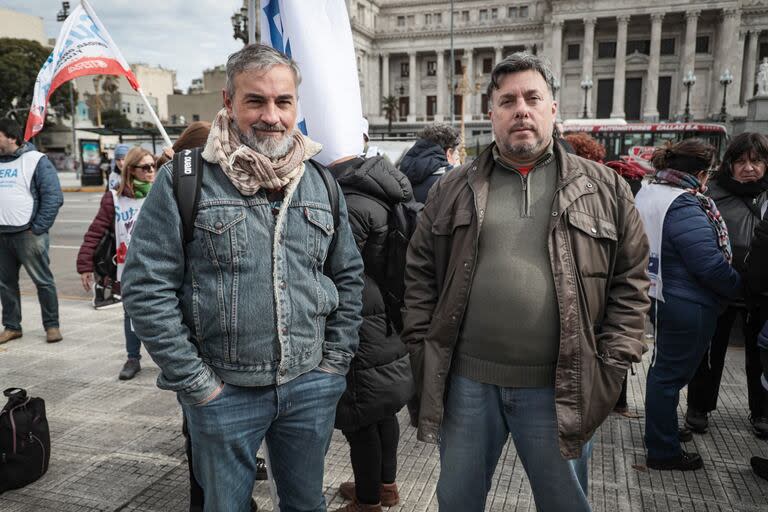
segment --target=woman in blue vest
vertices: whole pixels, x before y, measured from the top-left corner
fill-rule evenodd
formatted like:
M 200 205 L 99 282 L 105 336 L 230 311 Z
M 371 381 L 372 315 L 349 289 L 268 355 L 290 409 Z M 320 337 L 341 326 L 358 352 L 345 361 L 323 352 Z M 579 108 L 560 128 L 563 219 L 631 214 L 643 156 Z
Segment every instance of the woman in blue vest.
M 650 246 L 649 272 L 651 279 L 651 317 L 656 326 L 656 339 L 652 363 L 647 376 L 645 441 L 647 452 L 646 464 L 649 468 L 663 470 L 694 470 L 703 467 L 703 460 L 698 454 L 683 451 L 679 441 L 691 439 L 690 432 L 679 433 L 676 412 L 680 391 L 691 379 L 713 335 L 718 314 L 726 301 L 741 292 L 740 276 L 731 266 L 732 255 L 726 227 L 713 201 L 704 195 L 715 152 L 713 147 L 697 139 L 688 139 L 656 150 L 651 161 L 656 171 L 650 184 L 643 186 L 636 198 L 636 206 L 644 223 Z
M 117 189 L 107 191 L 102 198 L 100 208 L 86 233 L 77 258 L 77 270 L 81 277 L 81 281 L 86 291 L 90 291 L 94 283 L 93 271 L 94 267 L 93 257 L 97 246 L 105 233 L 109 231 L 115 234 L 117 274 L 117 280 L 112 287 L 114 293 L 120 294 L 119 284 L 132 232 L 142 205 L 155 179 L 155 158 L 149 151 L 139 147 L 134 147 L 127 153 L 121 173 L 121 181 Z M 132 379 L 140 370 L 140 342 L 131 326 L 130 319 L 126 314 L 124 321 L 127 354 L 128 358 L 119 374 L 119 380 Z

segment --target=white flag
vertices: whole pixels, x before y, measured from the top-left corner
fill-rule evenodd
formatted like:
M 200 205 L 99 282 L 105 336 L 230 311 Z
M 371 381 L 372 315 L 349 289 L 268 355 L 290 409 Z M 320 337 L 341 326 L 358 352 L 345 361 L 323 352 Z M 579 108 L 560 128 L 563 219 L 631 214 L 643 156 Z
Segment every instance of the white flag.
M 64 83 L 80 76 L 109 74 L 124 76 L 135 90 L 139 90 L 139 84 L 126 61 L 108 33 L 86 0 L 82 0 L 65 21 L 53 50 L 41 69 L 36 80 L 33 98 L 24 136 L 25 140 L 29 140 L 43 128 L 48 100 L 55 90 Z
M 298 128 L 309 137 L 323 145 L 323 151 L 315 158 L 325 165 L 342 157 L 359 154 L 363 151 L 362 114 L 358 73 L 350 23 L 344 0 L 261 0 L 260 19 L 261 42 L 286 54 L 296 61 L 301 71 L 302 81 L 299 87 L 299 107 Z

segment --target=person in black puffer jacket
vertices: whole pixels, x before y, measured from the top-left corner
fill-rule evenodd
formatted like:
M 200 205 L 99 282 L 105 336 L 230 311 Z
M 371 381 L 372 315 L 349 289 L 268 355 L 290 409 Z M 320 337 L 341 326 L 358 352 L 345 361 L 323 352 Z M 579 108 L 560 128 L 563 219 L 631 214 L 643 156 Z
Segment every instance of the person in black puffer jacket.
M 400 171 L 408 177 L 413 188 L 413 195 L 417 202 L 425 203 L 430 188 L 440 177 L 459 163 L 458 148 L 461 142 L 459 130 L 446 123 L 438 123 L 427 127 L 420 133 L 420 138 L 403 157 L 400 163 Z
M 768 138 L 761 134 L 748 132 L 737 135 L 728 146 L 715 181 L 709 188 L 709 195 L 715 202 L 727 226 L 733 250 L 733 266 L 739 273 L 745 273 L 745 257 L 749 251 L 755 227 L 760 220 L 768 202 L 768 177 L 765 172 L 768 161 Z M 760 384 L 761 371 L 757 343 L 757 336 L 761 326 L 757 321 L 754 305 L 741 296 L 729 303 L 726 310 L 720 314 L 708 353 L 704 356 L 694 377 L 688 387 L 688 406 L 685 424 L 695 432 L 702 433 L 707 431 L 708 425 L 707 415 L 716 408 L 719 388 L 732 326 L 737 316 L 742 315 L 744 329 L 745 361 L 750 419 L 755 436 L 768 439 L 768 394 Z
M 386 242 L 389 226 L 389 205 L 412 200 L 412 190 L 408 179 L 383 157 L 365 159 L 357 157 L 334 163 L 330 168 L 345 195 L 351 228 L 364 262 L 363 322 L 359 332 L 359 345 L 347 377 L 347 388 L 338 403 L 335 426 L 342 430 L 350 445 L 350 452 L 355 481 L 340 485 L 340 494 L 353 502 L 340 510 L 347 512 L 362 510 L 380 510 L 382 506 L 395 506 L 399 500 L 395 479 L 397 463 L 396 456 L 399 437 L 399 426 L 396 414 L 414 394 L 414 386 L 408 353 L 386 313 L 387 308 L 380 287 L 385 277 Z

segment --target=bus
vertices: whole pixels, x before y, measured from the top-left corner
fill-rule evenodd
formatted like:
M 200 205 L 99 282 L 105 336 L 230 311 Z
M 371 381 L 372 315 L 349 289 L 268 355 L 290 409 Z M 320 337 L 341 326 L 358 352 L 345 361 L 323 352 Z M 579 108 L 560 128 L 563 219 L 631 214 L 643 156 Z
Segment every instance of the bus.
M 728 140 L 727 132 L 724 125 L 713 123 L 630 123 L 614 120 L 606 120 L 602 122 L 598 120 L 579 119 L 564 121 L 562 128 L 563 136 L 570 133 L 587 132 L 606 148 L 606 154 L 605 161 L 618 160 L 625 160 L 636 161 L 647 166 L 654 149 L 669 141 L 675 142 L 688 138 L 699 138 L 715 147 L 720 160 L 724 154 Z

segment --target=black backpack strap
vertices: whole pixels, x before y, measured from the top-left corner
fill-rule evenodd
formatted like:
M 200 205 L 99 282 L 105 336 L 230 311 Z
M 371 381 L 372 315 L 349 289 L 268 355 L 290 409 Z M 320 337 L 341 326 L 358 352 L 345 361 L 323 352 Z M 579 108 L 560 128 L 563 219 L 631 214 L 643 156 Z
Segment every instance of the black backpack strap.
M 195 148 L 180 151 L 175 154 L 173 160 L 173 188 L 182 223 L 182 233 L 184 244 L 188 244 L 193 238 L 194 225 L 202 183 L 203 171 L 202 148 Z
M 338 228 L 340 224 L 339 188 L 335 179 L 329 170 L 324 166 L 313 160 L 309 161 L 318 172 L 326 188 L 333 217 L 334 227 L 334 233 L 331 240 L 328 251 L 329 256 L 334 252 L 336 245 Z M 327 256 L 323 270 L 324 274 L 330 277 L 331 275 Z

